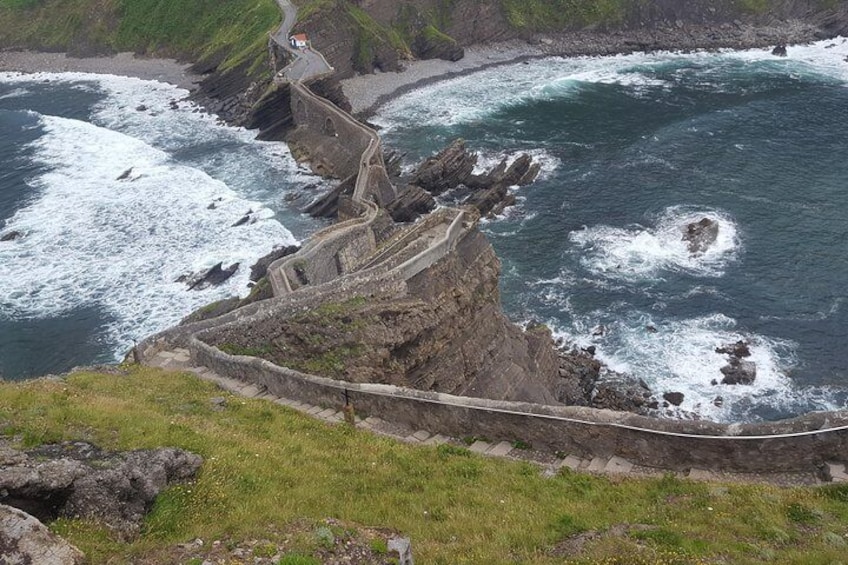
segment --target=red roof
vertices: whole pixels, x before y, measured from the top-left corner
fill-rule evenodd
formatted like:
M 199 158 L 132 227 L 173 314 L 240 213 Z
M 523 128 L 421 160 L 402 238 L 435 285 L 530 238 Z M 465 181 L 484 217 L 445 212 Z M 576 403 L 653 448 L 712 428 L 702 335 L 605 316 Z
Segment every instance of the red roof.
M 308 38 L 306 34 L 297 34 L 292 36 L 292 40 L 293 39 L 297 41 L 304 42 L 308 41 Z

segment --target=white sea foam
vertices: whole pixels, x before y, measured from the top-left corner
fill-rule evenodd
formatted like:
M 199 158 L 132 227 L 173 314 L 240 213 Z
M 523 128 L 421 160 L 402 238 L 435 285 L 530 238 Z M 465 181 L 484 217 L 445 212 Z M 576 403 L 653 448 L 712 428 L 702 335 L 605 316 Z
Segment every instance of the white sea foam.
M 15 88 L 9 92 L 0 96 L 0 100 L 18 98 L 25 96 L 30 93 L 27 89 L 23 88 Z
M 654 279 L 669 271 L 686 273 L 698 276 L 711 277 L 721 276 L 729 263 L 735 259 L 739 251 L 740 243 L 736 225 L 730 216 L 722 211 L 679 206 L 674 206 L 665 210 L 652 226 L 631 226 L 624 228 L 600 225 L 570 233 L 570 239 L 576 246 L 574 252 L 579 253 L 581 263 L 592 273 L 605 277 L 632 281 L 640 279 Z M 720 224 L 716 241 L 700 254 L 691 254 L 683 235 L 687 225 L 703 218 L 707 218 Z
M 734 320 L 721 314 L 714 314 L 686 320 L 658 320 L 647 314 L 632 312 L 617 319 L 611 319 L 608 312 L 594 312 L 589 315 L 577 317 L 571 329 L 555 328 L 554 335 L 580 347 L 596 346 L 596 356 L 611 370 L 643 379 L 659 399 L 665 392 L 682 392 L 685 398 L 679 409 L 671 407 L 660 414 L 675 417 L 690 415 L 717 422 L 746 421 L 757 419 L 757 411 L 785 410 L 789 414 L 811 409 L 826 410 L 838 408 L 826 392 L 796 388 L 787 375 L 795 363 L 794 343 L 739 331 Z M 727 356 L 715 352 L 716 348 L 743 340 L 750 344 L 751 356 L 746 359 L 756 364 L 757 376 L 752 385 L 722 385 L 721 368 L 728 364 Z M 656 332 L 648 331 L 647 326 L 656 328 Z
M 191 310 L 222 296 L 245 293 L 249 265 L 276 243 L 295 243 L 290 231 L 270 218 L 274 213 L 262 204 L 242 199 L 226 185 L 196 168 L 179 165 L 165 152 L 132 137 L 81 121 L 47 116 L 40 118 L 45 134 L 33 143 L 34 159 L 52 170 L 31 182 L 34 193 L 32 202 L 7 221 L 7 228 L 27 233 L 26 237 L 0 249 L 0 288 L 9 289 L 0 304 L 2 314 L 14 317 L 52 317 L 72 308 L 95 304 L 106 310 L 112 318 L 106 332 L 117 356 L 134 340 L 173 324 Z M 174 281 L 178 276 L 210 267 L 218 262 L 242 264 L 237 274 L 218 288 L 193 293 Z M 230 226 L 251 209 L 257 222 L 235 228 Z M 131 179 L 117 180 L 122 173 L 132 167 Z M 216 208 L 207 209 L 214 200 Z
M 541 167 L 537 180 L 544 180 L 550 177 L 555 170 L 561 165 L 561 160 L 544 149 L 536 148 L 527 150 L 518 150 L 506 152 L 478 151 L 478 160 L 473 172 L 475 174 L 481 174 L 492 169 L 498 165 L 503 159 L 507 159 L 507 166 L 509 166 L 520 156 L 525 153 L 529 155 L 535 163 L 539 163 Z
M 789 46 L 787 58 L 776 58 L 769 50 L 759 49 L 740 51 L 701 52 L 682 54 L 670 52 L 642 53 L 602 57 L 548 58 L 521 64 L 487 69 L 468 75 L 428 85 L 403 95 L 381 107 L 374 121 L 388 130 L 424 122 L 446 126 L 481 121 L 506 108 L 530 102 L 573 98 L 580 95 L 589 84 L 615 84 L 627 87 L 633 95 L 640 96 L 652 89 L 669 87 L 668 77 L 661 78 L 662 71 L 669 71 L 681 81 L 688 75 L 695 77 L 693 86 L 714 92 L 724 92 L 728 87 L 727 75 L 734 69 L 742 77 L 751 78 L 754 74 L 823 79 L 848 82 L 848 66 L 844 62 L 848 52 L 848 39 L 839 38 L 801 46 Z M 748 87 L 756 88 L 759 83 L 754 80 Z

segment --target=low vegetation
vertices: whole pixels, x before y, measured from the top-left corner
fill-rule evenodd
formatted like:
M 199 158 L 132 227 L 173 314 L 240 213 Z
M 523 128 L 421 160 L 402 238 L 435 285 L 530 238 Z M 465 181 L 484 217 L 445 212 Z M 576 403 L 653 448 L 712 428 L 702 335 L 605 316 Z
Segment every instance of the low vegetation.
M 383 540 L 367 532 L 395 531 L 412 538 L 416 560 L 422 563 L 642 563 L 827 564 L 844 562 L 848 532 L 848 485 L 806 488 L 696 483 L 670 476 L 648 480 L 602 478 L 565 471 L 546 479 L 533 464 L 482 458 L 459 445 L 413 446 L 387 440 L 342 424 L 329 426 L 270 402 L 233 397 L 191 376 L 135 367 L 124 374 L 77 373 L 63 380 L 0 384 L 0 432 L 23 446 L 81 438 L 114 450 L 177 446 L 202 454 L 204 463 L 196 483 L 172 488 L 159 497 L 138 540 L 121 541 L 96 524 L 64 519 L 52 524 L 53 529 L 81 548 L 93 563 L 165 563 L 181 561 L 193 540 L 223 540 L 220 547 L 248 547 L 244 562 L 284 549 L 284 563 L 320 563 L 337 548 L 329 540 L 356 538 L 372 555 L 384 550 Z
M 82 54 L 133 51 L 149 55 L 174 57 L 189 60 L 196 60 L 214 55 L 224 60 L 223 67 L 227 68 L 248 62 L 255 72 L 264 72 L 264 65 L 254 63 L 265 61 L 268 32 L 281 22 L 281 14 L 274 0 L 217 0 L 213 3 L 187 0 L 0 0 L 0 46 L 47 49 Z
M 624 18 L 628 0 L 501 0 L 502 7 L 507 20 L 514 28 L 541 31 L 580 28 L 597 24 L 613 24 L 618 23 Z

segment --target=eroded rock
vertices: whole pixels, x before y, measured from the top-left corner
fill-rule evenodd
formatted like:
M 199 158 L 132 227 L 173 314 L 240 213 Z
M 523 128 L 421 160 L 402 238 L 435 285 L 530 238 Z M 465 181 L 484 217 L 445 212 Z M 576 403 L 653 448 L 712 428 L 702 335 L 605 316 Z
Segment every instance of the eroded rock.
M 36 518 L 19 509 L 0 503 L 0 563 L 11 565 L 76 565 L 84 562 L 84 555 L 76 548 L 52 532 Z
M 477 155 L 468 151 L 464 140 L 458 139 L 436 155 L 425 160 L 415 173 L 411 183 L 422 188 L 435 196 L 467 182 L 471 176 L 478 159 Z
M 16 450 L 4 442 L 0 444 L 0 502 L 21 509 L 44 521 L 62 517 L 81 517 L 97 520 L 125 537 L 137 534 L 143 517 L 150 509 L 156 496 L 169 484 L 193 478 L 202 463 L 200 456 L 180 449 L 166 448 L 121 453 L 104 451 L 87 442 L 69 442 L 42 446 L 25 452 Z
M 23 237 L 23 233 L 19 231 L 14 230 L 1 235 L 0 236 L 0 242 L 4 242 L 13 241 L 19 239 Z
M 704 253 L 717 239 L 719 231 L 719 223 L 706 217 L 698 221 L 688 224 L 685 228 L 682 239 L 686 242 L 689 252 L 694 255 L 699 255 Z
M 719 369 L 724 376 L 722 384 L 738 385 L 736 384 L 748 385 L 752 384 L 756 378 L 757 371 L 755 362 L 733 359 L 729 364 Z
M 188 285 L 188 290 L 202 290 L 214 286 L 220 285 L 232 276 L 238 270 L 240 263 L 235 263 L 223 269 L 223 263 L 219 262 L 208 270 L 202 273 L 190 275 L 184 275 L 178 278 L 176 282 L 184 282 Z

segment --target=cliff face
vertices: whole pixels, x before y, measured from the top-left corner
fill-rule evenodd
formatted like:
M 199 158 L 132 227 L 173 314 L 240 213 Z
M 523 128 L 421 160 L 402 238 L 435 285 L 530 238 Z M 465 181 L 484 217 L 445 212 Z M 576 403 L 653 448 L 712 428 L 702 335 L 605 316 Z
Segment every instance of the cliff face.
M 350 2 L 339 0 L 329 9 L 315 13 L 297 26 L 312 34 L 314 44 L 345 77 L 354 72 L 391 71 L 406 57 L 455 59 L 461 55 L 461 46 L 512 39 L 536 39 L 540 33 L 550 36 L 577 33 L 595 37 L 596 41 L 583 48 L 574 49 L 575 54 L 616 52 L 630 49 L 713 47 L 747 47 L 781 40 L 781 32 L 761 34 L 755 28 L 791 27 L 792 23 L 807 26 L 807 32 L 782 37 L 782 42 L 848 34 L 848 4 L 831 0 L 616 0 L 605 2 L 594 0 L 455 0 L 451 2 L 440 0 L 363 0 L 357 3 L 354 17 L 349 13 Z M 606 40 L 608 34 L 633 37 L 609 44 Z
M 491 246 L 482 234 L 473 228 L 459 240 L 455 251 L 407 281 L 407 291 L 400 295 L 376 297 L 359 294 L 322 302 L 290 316 L 269 316 L 251 321 L 249 328 L 225 328 L 208 339 L 210 343 L 229 353 L 260 356 L 274 363 L 313 374 L 355 382 L 381 383 L 462 395 L 553 404 L 558 399 L 559 363 L 550 334 L 544 327 L 526 333 L 508 321 L 501 312 L 498 285 L 500 264 Z

